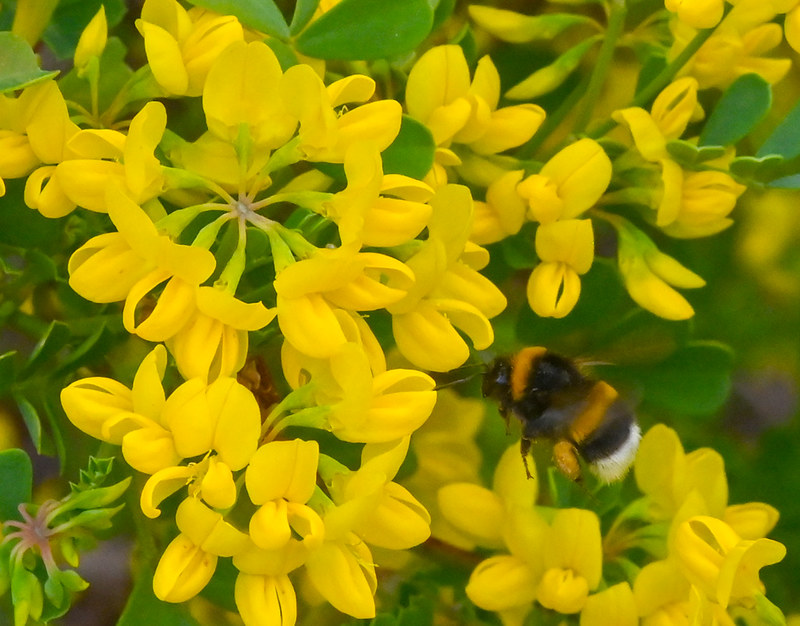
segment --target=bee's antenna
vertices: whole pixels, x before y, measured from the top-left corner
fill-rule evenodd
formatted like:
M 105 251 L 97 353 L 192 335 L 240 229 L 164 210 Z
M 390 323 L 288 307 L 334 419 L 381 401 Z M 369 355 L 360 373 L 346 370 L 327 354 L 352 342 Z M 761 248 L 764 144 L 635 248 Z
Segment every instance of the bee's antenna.
M 478 368 L 480 370 L 472 372 L 465 376 L 452 380 L 441 382 L 437 382 L 437 385 L 433 389 L 436 390 L 464 383 L 484 373 L 487 369 L 486 364 L 480 363 L 474 363 L 470 364 L 466 364 L 449 372 L 458 372 L 469 369 Z

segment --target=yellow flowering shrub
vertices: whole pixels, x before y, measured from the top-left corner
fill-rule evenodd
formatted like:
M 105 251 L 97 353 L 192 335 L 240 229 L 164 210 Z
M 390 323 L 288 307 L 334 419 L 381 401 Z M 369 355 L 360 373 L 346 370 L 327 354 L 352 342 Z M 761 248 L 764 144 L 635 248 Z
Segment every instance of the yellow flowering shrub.
M 793 1 L 551 2 L 541 7 L 441 0 L 260 2 L 147 0 L 135 9 L 120 0 L 63 3 L 22 0 L 0 6 L 0 358 L 0 417 L 4 430 L 29 433 L 25 449 L 0 450 L 0 590 L 15 626 L 56 621 L 93 588 L 78 565 L 93 542 L 117 532 L 130 542 L 132 593 L 115 590 L 122 626 L 144 612 L 153 623 L 281 625 L 329 623 L 620 624 L 781 624 L 785 620 L 760 572 L 787 557 L 787 545 L 767 536 L 780 520 L 777 507 L 761 502 L 730 504 L 729 490 L 742 500 L 720 452 L 698 444 L 709 433 L 691 419 L 715 413 L 729 396 L 733 358 L 709 301 L 759 299 L 731 286 L 729 275 L 741 271 L 779 303 L 797 304 L 793 206 L 800 183 L 800 110 L 790 103 L 800 10 Z M 491 361 L 527 346 L 546 346 L 579 358 L 572 393 L 552 397 L 519 358 L 489 375 Z M 64 495 L 49 497 L 33 476 L 32 452 L 59 458 Z M 607 461 L 599 479 L 580 470 L 603 456 L 591 444 L 625 452 Z M 522 421 L 522 443 L 510 447 L 488 396 L 496 398 L 509 432 Z M 785 192 L 764 214 L 780 226 L 776 234 L 752 216 Z M 622 399 L 640 400 L 641 435 Z M 741 203 L 749 226 L 737 236 Z M 800 353 L 776 340 L 787 360 Z M 741 268 L 724 255 L 738 249 Z M 482 399 L 473 380 L 485 376 Z

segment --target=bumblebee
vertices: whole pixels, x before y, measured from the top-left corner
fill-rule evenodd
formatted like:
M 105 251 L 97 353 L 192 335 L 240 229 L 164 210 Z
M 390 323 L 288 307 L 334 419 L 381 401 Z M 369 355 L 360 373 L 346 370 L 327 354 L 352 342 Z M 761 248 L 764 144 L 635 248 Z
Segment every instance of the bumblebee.
M 541 347 L 526 347 L 512 356 L 495 358 L 484 375 L 482 385 L 483 396 L 498 400 L 500 413 L 508 425 L 510 415 L 516 417 L 522 424 L 521 453 L 528 478 L 532 477 L 527 464 L 527 457 L 534 440 L 545 439 L 552 441 L 554 463 L 568 478 L 577 481 L 581 475 L 579 457 L 585 461 L 592 472 L 605 482 L 613 482 L 622 478 L 633 462 L 641 437 L 640 429 L 631 410 L 623 403 L 615 389 L 607 383 L 584 375 L 575 362 Z

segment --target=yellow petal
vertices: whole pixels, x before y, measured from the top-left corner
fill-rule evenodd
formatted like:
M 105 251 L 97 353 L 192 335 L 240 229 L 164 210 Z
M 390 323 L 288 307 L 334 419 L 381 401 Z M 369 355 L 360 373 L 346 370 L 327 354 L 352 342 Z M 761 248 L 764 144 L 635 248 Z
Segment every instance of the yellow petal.
M 494 112 L 485 128 L 485 132 L 481 138 L 470 143 L 470 147 L 479 154 L 495 154 L 523 144 L 533 136 L 541 125 L 545 118 L 545 111 L 537 105 L 529 104 L 505 107 Z
M 253 626 L 294 626 L 297 617 L 296 596 L 291 582 L 287 576 L 265 576 L 246 574 L 240 572 L 236 579 L 235 588 L 235 596 L 236 606 L 244 623 Z
M 246 486 L 251 499 L 257 505 L 273 500 L 284 499 L 305 504 L 311 496 L 315 486 L 319 454 L 318 444 L 314 441 L 305 441 L 296 439 L 291 441 L 275 441 L 262 445 L 251 458 L 246 477 Z
M 80 69 L 85 67 L 88 63 L 90 58 L 94 56 L 99 57 L 105 47 L 107 38 L 107 25 L 104 6 L 101 4 L 100 8 L 82 32 L 75 50 L 74 57 L 74 63 L 75 67 Z
M 138 20 L 136 25 L 144 39 L 145 49 L 149 65 L 159 85 L 172 95 L 185 95 L 189 85 L 189 78 L 178 42 L 168 31 L 161 27 L 143 20 Z
M 203 105 L 209 130 L 218 137 L 234 144 L 241 132 L 240 125 L 246 125 L 255 145 L 271 149 L 280 146 L 288 140 L 295 129 L 296 119 L 286 111 L 279 89 L 281 83 L 282 71 L 275 55 L 267 45 L 260 41 L 248 43 L 240 41 L 228 46 L 212 66 L 207 77 L 203 93 Z
M 336 315 L 330 305 L 318 293 L 296 298 L 285 298 L 279 294 L 277 298 L 278 320 L 280 328 L 285 338 L 302 353 L 317 358 L 329 357 L 342 347 L 347 341 Z
M 462 49 L 456 45 L 445 45 L 432 48 L 420 57 L 409 74 L 406 90 L 406 105 L 410 115 L 426 123 L 437 108 L 451 103 L 458 98 L 465 96 L 469 89 L 470 83 L 469 70 Z
M 353 535 L 349 544 L 328 542 L 310 555 L 305 567 L 311 582 L 319 593 L 337 610 L 360 619 L 374 618 L 375 612 L 374 594 L 377 583 L 371 554 L 367 547 Z
M 621 626 L 637 626 L 639 622 L 636 602 L 629 583 L 625 582 L 613 586 L 588 598 L 580 616 L 580 626 L 604 626 L 610 623 Z
M 557 262 L 564 263 L 578 274 L 584 274 L 589 270 L 593 261 L 594 251 L 594 241 L 592 224 L 591 220 L 584 220 L 570 219 L 540 225 L 537 230 L 535 243 L 537 255 L 542 262 Z
M 149 477 L 142 490 L 140 497 L 140 505 L 143 513 L 149 518 L 154 519 L 161 514 L 159 507 L 162 501 L 186 485 L 191 477 L 195 475 L 194 468 L 183 466 L 170 466 L 158 471 Z
M 502 530 L 504 518 L 506 514 L 501 499 L 493 492 L 476 484 L 466 483 L 452 483 L 439 489 L 437 493 L 437 501 L 440 511 L 447 521 L 479 545 L 489 548 L 501 548 L 503 544 Z
M 495 611 L 501 611 L 516 607 L 528 605 L 536 599 L 537 580 L 527 563 L 512 555 L 493 556 L 480 563 L 472 573 L 466 588 L 466 594 L 475 605 L 486 610 Z
M 448 371 L 462 365 L 469 356 L 469 350 L 466 344 L 446 316 L 441 313 L 430 303 L 423 302 L 415 309 L 405 314 L 393 315 L 392 320 L 393 334 L 399 350 L 410 361 L 422 369 L 434 371 Z
M 154 575 L 153 584 L 153 591 L 160 600 L 173 603 L 183 602 L 193 597 L 202 590 L 211 578 L 215 570 L 218 557 L 205 552 L 193 543 L 185 535 L 180 534 L 169 544 L 160 559 Z
M 604 193 L 611 179 L 612 168 L 611 161 L 598 143 L 590 139 L 581 139 L 563 149 L 547 162 L 540 171 L 540 175 L 547 177 L 557 185 L 559 197 L 564 203 L 561 217 L 565 219 L 573 218 L 594 205 Z
M 258 404 L 251 391 L 232 378 L 219 378 L 208 386 L 207 393 L 209 412 L 215 422 L 214 447 L 220 457 L 232 470 L 237 471 L 245 467 L 256 450 L 260 433 L 261 418 Z
M 580 279 L 577 273 L 566 264 L 558 262 L 538 264 L 531 273 L 527 285 L 526 291 L 529 305 L 536 314 L 542 317 L 548 317 L 563 318 L 575 307 L 580 295 Z
M 197 292 L 197 306 L 200 311 L 211 317 L 239 330 L 253 331 L 258 330 L 266 326 L 273 320 L 277 313 L 277 309 L 267 309 L 261 302 L 247 303 L 237 299 L 231 294 L 209 286 L 201 286 Z

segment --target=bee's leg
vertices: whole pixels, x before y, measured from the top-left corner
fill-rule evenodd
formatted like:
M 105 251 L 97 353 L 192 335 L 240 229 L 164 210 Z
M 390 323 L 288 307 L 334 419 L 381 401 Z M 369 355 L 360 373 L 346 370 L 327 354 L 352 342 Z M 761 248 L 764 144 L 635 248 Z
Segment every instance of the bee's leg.
M 581 477 L 581 471 L 576 448 L 572 443 L 566 440 L 560 440 L 554 444 L 553 453 L 553 459 L 556 466 L 561 472 L 571 480 L 578 482 Z
M 528 457 L 532 444 L 532 440 L 527 438 L 523 437 L 520 442 L 520 450 L 527 478 L 529 479 L 533 479 L 533 476 L 530 471 L 528 464 Z
M 506 430 L 504 431 L 507 437 L 510 433 L 509 409 L 505 404 L 501 404 L 499 408 L 499 412 L 505 423 Z

